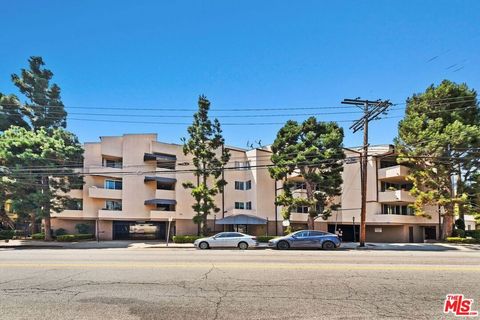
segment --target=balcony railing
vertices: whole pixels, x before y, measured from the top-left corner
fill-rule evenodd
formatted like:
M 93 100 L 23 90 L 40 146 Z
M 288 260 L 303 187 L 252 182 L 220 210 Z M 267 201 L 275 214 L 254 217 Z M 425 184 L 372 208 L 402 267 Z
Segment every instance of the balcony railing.
M 109 189 L 103 188 L 93 187 L 89 187 L 88 191 L 89 193 L 89 197 L 93 198 L 108 199 L 122 199 L 122 190 Z
M 175 190 L 169 190 L 157 189 L 155 193 L 155 198 L 160 199 L 170 199 L 174 200 L 175 198 Z
M 98 217 L 101 219 L 117 219 L 122 217 L 122 215 L 123 211 L 119 210 L 110 210 L 102 209 L 98 211 Z
M 411 196 L 409 192 L 410 191 L 401 190 L 397 190 L 395 191 L 389 191 L 379 192 L 378 197 L 378 201 L 381 203 L 411 203 L 415 202 L 415 197 Z
M 176 216 L 176 211 L 169 211 L 155 210 L 151 210 L 150 213 L 150 219 L 153 220 L 167 220 L 170 218 L 175 218 Z
M 68 209 L 61 212 L 60 213 L 54 212 L 51 213 L 51 217 L 58 218 L 82 218 L 83 216 L 83 210 L 68 210 Z
M 382 168 L 378 170 L 378 178 L 379 180 L 396 182 L 394 181 L 405 181 L 405 180 L 409 173 L 409 168 L 405 166 L 401 165 L 397 165 L 390 167 Z
M 96 166 L 89 168 L 85 168 L 84 171 L 87 174 L 99 176 L 113 177 L 120 178 L 122 177 L 122 173 L 123 169 L 121 168 L 116 168 L 103 166 L 99 166 L 97 167 Z

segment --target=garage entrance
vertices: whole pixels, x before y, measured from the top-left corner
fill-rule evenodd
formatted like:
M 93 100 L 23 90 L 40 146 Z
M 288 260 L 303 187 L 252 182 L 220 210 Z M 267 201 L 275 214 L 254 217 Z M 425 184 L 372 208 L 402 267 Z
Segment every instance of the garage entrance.
M 124 221 L 113 221 L 113 240 L 165 240 L 166 234 L 166 222 L 146 222 Z
M 359 240 L 360 229 L 359 225 L 355 225 L 355 230 L 353 226 L 354 225 L 349 225 L 337 224 L 337 230 L 341 228 L 342 234 L 342 241 L 347 242 L 353 242 L 354 240 L 358 242 Z M 329 224 L 328 227 L 328 232 L 335 234 L 336 232 L 335 228 L 335 224 Z M 354 231 L 355 233 L 355 238 L 354 235 Z

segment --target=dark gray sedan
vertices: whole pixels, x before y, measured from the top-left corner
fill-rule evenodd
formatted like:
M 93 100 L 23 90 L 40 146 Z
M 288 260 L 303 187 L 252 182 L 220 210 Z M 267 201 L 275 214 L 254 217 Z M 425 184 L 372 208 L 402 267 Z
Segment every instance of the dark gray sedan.
M 268 242 L 269 247 L 284 250 L 292 248 L 311 248 L 334 249 L 340 247 L 341 243 L 341 239 L 337 235 L 326 232 L 310 230 L 302 230 L 290 234 L 286 236 L 273 239 Z

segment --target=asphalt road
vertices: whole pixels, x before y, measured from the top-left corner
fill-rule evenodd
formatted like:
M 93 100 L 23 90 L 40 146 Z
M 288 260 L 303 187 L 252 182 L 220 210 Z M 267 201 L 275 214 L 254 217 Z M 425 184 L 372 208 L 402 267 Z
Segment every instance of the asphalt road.
M 468 298 L 475 298 L 474 308 L 480 310 L 480 251 L 472 252 L 453 251 L 435 252 L 331 251 L 214 250 L 201 251 L 193 249 L 97 249 L 85 250 L 43 249 L 23 250 L 1 249 L 0 254 L 0 319 L 170 319 L 384 319 L 436 319 L 445 318 L 442 312 L 445 295 L 451 293 L 462 293 Z

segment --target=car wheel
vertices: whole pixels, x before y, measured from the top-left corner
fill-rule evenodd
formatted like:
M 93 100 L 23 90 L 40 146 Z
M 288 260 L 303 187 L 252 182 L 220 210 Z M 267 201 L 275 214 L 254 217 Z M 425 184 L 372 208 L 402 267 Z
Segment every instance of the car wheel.
M 286 241 L 281 241 L 277 244 L 277 248 L 281 250 L 286 250 L 290 248 L 290 246 L 288 242 Z
M 209 248 L 209 244 L 206 242 L 202 242 L 199 244 L 199 248 L 202 249 L 207 249 Z
M 248 244 L 245 242 L 241 242 L 238 244 L 238 248 L 242 250 L 244 250 L 248 249 Z
M 326 241 L 322 244 L 322 248 L 326 250 L 330 250 L 335 248 L 335 244 L 331 241 Z

